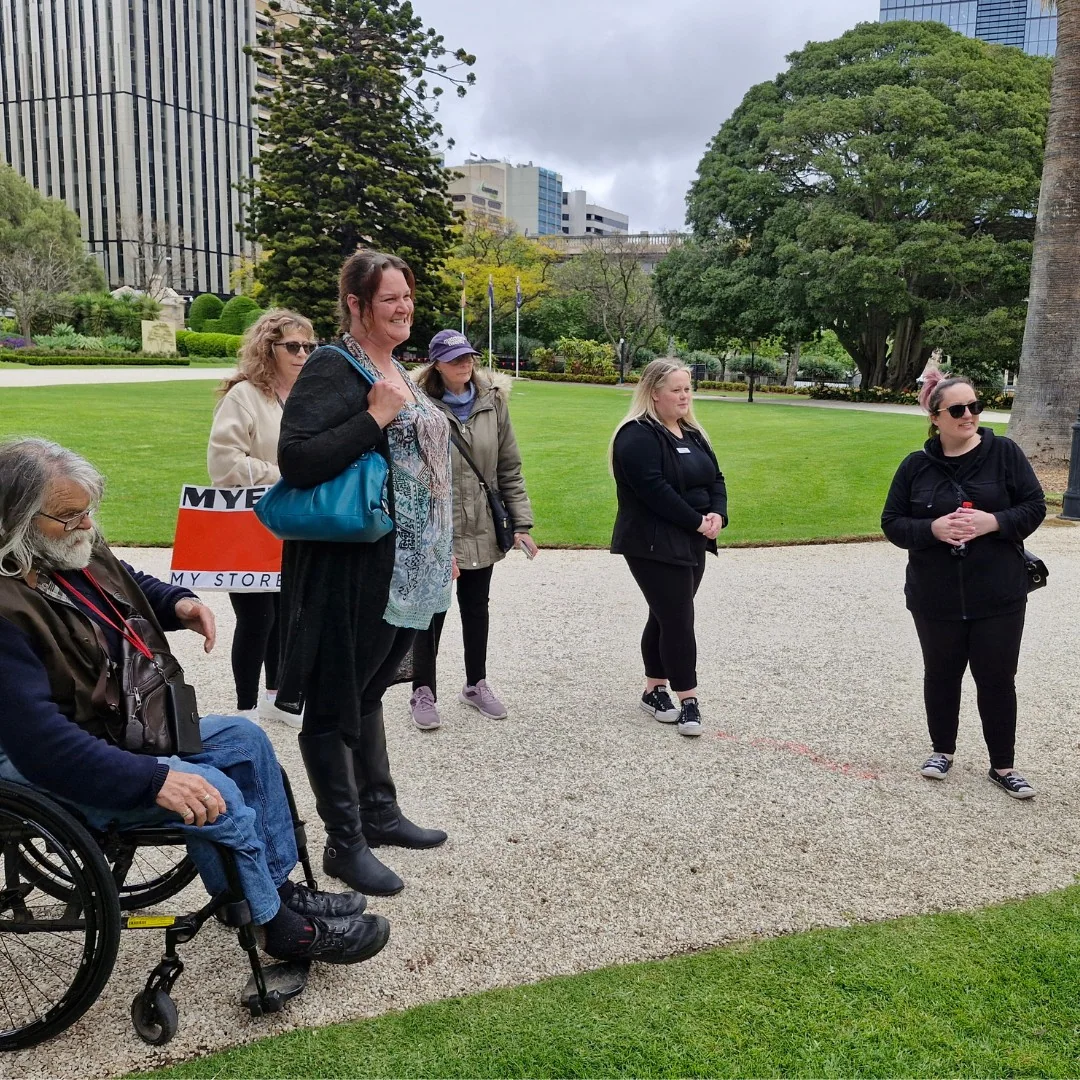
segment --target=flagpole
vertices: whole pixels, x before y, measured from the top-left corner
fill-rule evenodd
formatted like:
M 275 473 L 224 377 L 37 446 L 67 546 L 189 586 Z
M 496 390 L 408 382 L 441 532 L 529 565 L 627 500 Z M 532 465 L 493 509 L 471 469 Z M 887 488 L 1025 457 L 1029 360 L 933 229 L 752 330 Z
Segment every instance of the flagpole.
M 489 299 L 489 337 L 488 360 L 489 368 L 493 367 L 493 276 L 489 275 L 488 297 Z
M 520 378 L 520 319 L 521 297 L 520 277 L 518 277 L 516 283 L 515 305 L 516 309 L 515 355 L 515 378 Z
M 461 332 L 462 336 L 465 336 L 466 295 L 466 278 L 463 271 L 461 274 L 461 298 L 460 302 Z

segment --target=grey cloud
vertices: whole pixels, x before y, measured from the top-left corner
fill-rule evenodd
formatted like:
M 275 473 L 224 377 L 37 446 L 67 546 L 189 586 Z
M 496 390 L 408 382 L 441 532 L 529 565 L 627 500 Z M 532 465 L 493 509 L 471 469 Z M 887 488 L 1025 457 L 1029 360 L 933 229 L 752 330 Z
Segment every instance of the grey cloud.
M 588 178 L 610 178 L 607 191 L 590 192 L 613 208 L 630 213 L 632 229 L 682 227 L 686 192 L 709 140 L 752 84 L 771 78 L 784 67 L 784 56 L 809 41 L 835 37 L 858 22 L 877 18 L 878 0 L 776 0 L 699 2 L 639 0 L 552 0 L 540 4 L 463 5 L 453 0 L 417 0 L 417 12 L 446 37 L 448 46 L 462 45 L 477 55 L 477 85 L 464 100 L 447 100 L 439 113 L 447 133 L 458 141 L 448 160 L 463 160 L 468 152 L 535 162 L 562 172 L 566 185 L 589 187 Z

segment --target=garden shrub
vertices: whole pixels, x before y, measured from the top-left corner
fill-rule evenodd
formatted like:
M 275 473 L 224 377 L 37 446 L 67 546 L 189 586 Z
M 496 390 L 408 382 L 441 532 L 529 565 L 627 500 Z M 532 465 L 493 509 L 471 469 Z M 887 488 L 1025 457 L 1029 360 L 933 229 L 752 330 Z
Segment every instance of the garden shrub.
M 254 300 L 246 296 L 238 295 L 231 298 L 225 303 L 218 318 L 217 332 L 238 335 L 242 334 L 245 327 L 245 319 L 250 312 L 254 311 L 261 315 L 262 311 Z
M 818 385 L 810 388 L 810 397 L 820 400 L 827 400 L 903 404 L 918 404 L 917 392 L 910 390 L 898 390 L 881 387 L 862 388 L 832 387 Z M 998 410 L 1012 410 L 1013 396 L 994 389 L 978 389 L 978 396 L 987 408 Z
M 562 363 L 555 355 L 554 350 L 544 347 L 534 348 L 530 358 L 538 371 L 552 373 L 562 371 Z
M 177 348 L 181 355 L 204 358 L 219 358 L 235 359 L 242 339 L 241 335 L 235 335 L 220 333 L 201 333 L 188 330 L 176 332 Z
M 87 336 L 102 337 L 117 335 L 137 341 L 136 348 L 141 348 L 141 323 L 145 320 L 155 320 L 161 313 L 161 304 L 151 296 L 124 294 L 115 297 L 109 292 L 79 294 L 69 297 L 69 317 L 75 331 Z
M 617 374 L 603 375 L 578 374 L 537 370 L 538 371 L 529 371 L 522 377 L 536 381 L 545 381 L 615 385 L 618 380 Z
M 17 352 L 7 352 L 0 349 L 0 361 L 12 361 L 26 364 L 30 366 L 189 366 L 190 361 L 184 357 L 170 356 L 91 354 L 78 353 L 54 354 L 47 351 L 22 350 Z
M 555 353 L 564 359 L 566 373 L 577 375 L 613 376 L 617 374 L 614 347 L 608 343 L 602 343 L 590 340 L 567 337 L 561 337 L 555 343 Z
M 212 294 L 201 294 L 192 301 L 187 316 L 187 324 L 190 329 L 197 332 L 210 332 L 206 326 L 207 320 L 215 320 L 219 318 L 223 309 L 224 305 L 220 298 Z

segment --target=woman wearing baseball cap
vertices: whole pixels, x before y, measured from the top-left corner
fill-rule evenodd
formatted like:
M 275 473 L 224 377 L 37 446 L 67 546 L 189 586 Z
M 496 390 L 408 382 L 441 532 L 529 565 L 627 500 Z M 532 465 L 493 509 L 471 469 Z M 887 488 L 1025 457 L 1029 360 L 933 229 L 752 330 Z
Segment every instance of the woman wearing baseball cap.
M 442 330 L 431 339 L 428 365 L 416 380 L 421 388 L 445 413 L 450 423 L 452 443 L 454 553 L 460 573 L 457 582 L 458 605 L 462 621 L 466 681 L 458 699 L 492 720 L 506 717 L 506 709 L 488 685 L 486 667 L 490 583 L 494 565 L 503 558 L 488 500 L 473 465 L 478 469 L 488 487 L 499 492 L 513 525 L 515 543 L 532 559 L 538 550 L 529 533 L 534 519 L 522 476 L 521 459 L 508 412 L 510 378 L 476 369 L 475 358 L 479 355 L 464 335 L 455 330 Z M 413 651 L 413 692 L 409 705 L 417 727 L 430 731 L 442 724 L 437 708 L 436 659 L 445 613 L 436 614 L 428 631 L 417 633 Z

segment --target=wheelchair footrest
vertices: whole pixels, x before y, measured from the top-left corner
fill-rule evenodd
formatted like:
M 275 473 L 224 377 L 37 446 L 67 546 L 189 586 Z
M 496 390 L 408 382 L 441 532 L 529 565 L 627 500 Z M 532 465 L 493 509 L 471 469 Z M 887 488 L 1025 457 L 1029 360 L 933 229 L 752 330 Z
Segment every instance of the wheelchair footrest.
M 293 961 L 263 965 L 262 972 L 266 990 L 265 997 L 260 1000 L 256 979 L 253 974 L 241 994 L 241 1003 L 254 1016 L 280 1011 L 289 1000 L 299 995 L 306 987 L 310 965 L 309 961 Z

